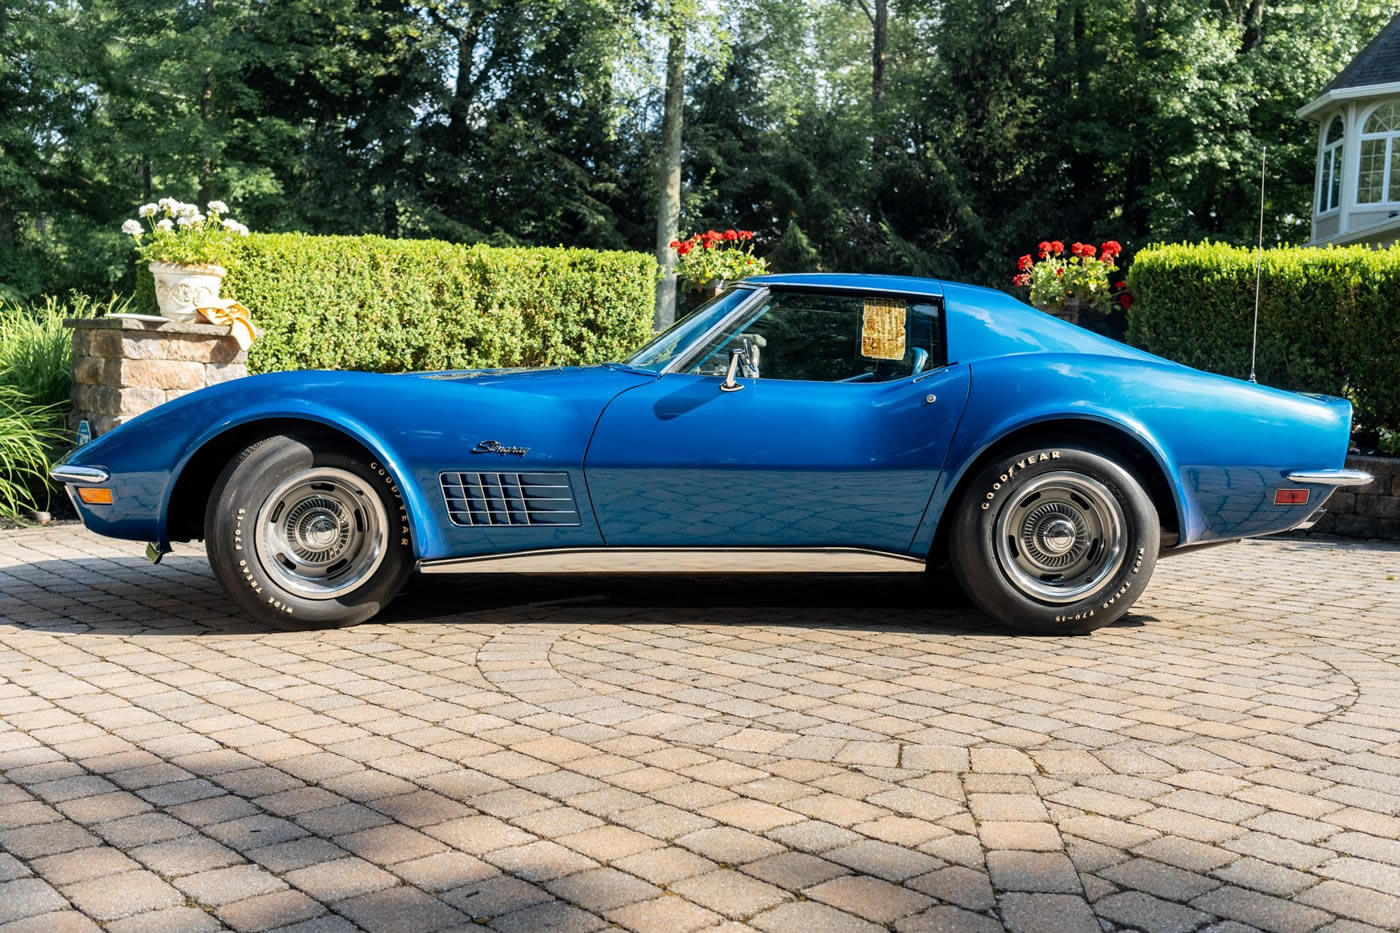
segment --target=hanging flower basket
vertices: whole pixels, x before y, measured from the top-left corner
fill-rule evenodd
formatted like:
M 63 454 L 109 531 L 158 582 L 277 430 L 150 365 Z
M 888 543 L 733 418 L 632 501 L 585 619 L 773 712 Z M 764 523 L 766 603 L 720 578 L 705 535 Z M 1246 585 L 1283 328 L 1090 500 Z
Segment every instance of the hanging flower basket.
M 1082 324 L 1086 315 L 1102 319 L 1116 306 L 1126 309 L 1133 301 L 1123 281 L 1112 284 L 1111 274 L 1118 270 L 1116 260 L 1123 250 L 1118 242 L 1109 240 L 1097 248 L 1090 244 L 1076 242 L 1071 245 L 1068 258 L 1063 241 L 1041 241 L 1038 247 L 1039 261 L 1028 254 L 1018 259 L 1018 273 L 1012 280 L 1012 285 L 1029 289 L 1030 302 L 1038 309 L 1074 324 Z

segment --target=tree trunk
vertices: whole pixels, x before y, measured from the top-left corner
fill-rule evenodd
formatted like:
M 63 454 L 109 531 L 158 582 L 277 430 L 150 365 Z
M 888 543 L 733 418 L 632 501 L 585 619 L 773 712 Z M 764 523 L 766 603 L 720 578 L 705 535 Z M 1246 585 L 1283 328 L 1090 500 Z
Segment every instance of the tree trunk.
M 202 141 L 205 147 L 205 154 L 201 164 L 199 179 L 198 203 L 205 205 L 213 196 L 211 188 L 213 169 L 213 160 L 209 152 L 210 140 L 212 136 L 207 130 L 207 125 L 211 118 L 213 93 L 212 78 L 212 66 L 205 70 L 200 102 L 200 118 L 206 129 Z M 207 22 L 212 23 L 214 15 L 214 0 L 204 0 L 204 11 Z
M 213 197 L 211 187 L 213 168 L 213 161 L 208 151 L 210 134 L 206 132 L 204 138 L 205 154 L 202 160 L 199 176 L 199 189 L 197 199 L 201 205 L 206 204 Z M 212 92 L 212 69 L 206 69 L 200 101 L 200 116 L 203 123 L 207 124 L 211 116 Z
M 873 33 L 872 46 L 872 113 L 877 116 L 881 110 L 885 93 L 885 73 L 888 21 L 888 0 L 874 0 L 874 14 L 872 18 Z
M 683 26 L 676 25 L 670 35 L 666 64 L 666 80 L 658 179 L 656 242 L 656 258 L 662 272 L 656 291 L 655 323 L 658 329 L 669 326 L 675 319 L 676 301 L 675 251 L 668 245 L 677 238 L 680 210 L 681 158 L 685 80 L 685 51 L 686 39 Z
M 1266 0 L 1253 0 L 1246 10 L 1244 24 L 1245 28 L 1242 38 L 1242 47 L 1245 52 L 1256 50 L 1264 41 L 1264 21 Z

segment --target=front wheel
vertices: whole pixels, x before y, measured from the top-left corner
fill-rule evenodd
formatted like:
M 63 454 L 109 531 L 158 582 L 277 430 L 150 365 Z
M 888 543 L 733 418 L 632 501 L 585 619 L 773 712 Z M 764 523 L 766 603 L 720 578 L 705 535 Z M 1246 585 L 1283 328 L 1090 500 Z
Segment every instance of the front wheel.
M 1159 545 L 1159 520 L 1153 504 L 1134 477 L 1117 462 L 1087 449 L 1063 447 L 1038 449 L 997 459 L 981 471 L 961 498 L 949 545 L 951 565 L 969 596 L 988 614 L 1014 627 L 1041 634 L 1080 634 L 1108 625 L 1124 614 L 1141 594 L 1155 566 Z
M 206 548 L 212 569 L 225 592 L 247 613 L 260 621 L 301 628 L 351 625 L 374 616 L 396 595 L 413 567 L 406 510 L 393 479 L 381 465 L 365 456 L 309 436 L 277 435 L 253 443 L 234 458 L 217 480 L 205 513 Z

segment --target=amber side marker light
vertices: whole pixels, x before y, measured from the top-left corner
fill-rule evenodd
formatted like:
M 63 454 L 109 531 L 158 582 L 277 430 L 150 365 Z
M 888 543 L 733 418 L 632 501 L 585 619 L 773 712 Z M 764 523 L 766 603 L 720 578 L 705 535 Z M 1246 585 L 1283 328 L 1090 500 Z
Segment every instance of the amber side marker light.
M 79 487 L 77 491 L 81 501 L 88 504 L 103 505 L 113 505 L 113 496 L 111 488 L 95 487 Z
M 1309 490 L 1305 489 L 1296 489 L 1282 488 L 1275 491 L 1274 502 L 1275 505 L 1302 505 L 1307 504 L 1309 497 Z

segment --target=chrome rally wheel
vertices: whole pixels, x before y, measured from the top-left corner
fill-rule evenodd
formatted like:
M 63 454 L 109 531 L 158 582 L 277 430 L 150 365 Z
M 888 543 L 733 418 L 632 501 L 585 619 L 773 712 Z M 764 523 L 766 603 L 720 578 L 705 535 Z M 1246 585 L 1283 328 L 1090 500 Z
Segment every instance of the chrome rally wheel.
M 388 516 L 383 502 L 365 480 L 343 469 L 315 467 L 293 475 L 272 492 L 259 512 L 255 537 L 256 555 L 262 567 L 290 592 L 311 599 L 332 599 L 357 588 L 380 567 L 387 549 Z
M 1004 501 L 998 512 L 994 542 L 997 561 L 1012 583 L 1030 597 L 1054 603 L 1072 603 L 1095 590 L 1121 567 L 1124 557 L 1125 517 L 1121 506 L 1111 492 L 1099 481 L 1076 472 L 1058 471 L 1036 477 L 1019 490 L 1015 498 Z
M 350 625 L 373 617 L 397 594 L 413 567 L 408 515 L 394 477 L 371 456 L 334 434 L 276 435 L 251 443 L 238 454 L 217 480 L 206 509 L 204 531 L 211 567 L 227 594 L 249 616 L 282 627 L 307 628 Z
M 1156 508 L 1136 477 L 1114 459 L 1084 447 L 1050 446 L 997 456 L 962 486 L 958 500 L 950 505 L 948 549 L 951 567 L 968 596 L 993 618 L 1020 629 L 1041 634 L 1081 634 L 1109 624 L 1123 615 L 1141 594 L 1153 570 L 1160 544 L 1160 524 Z

